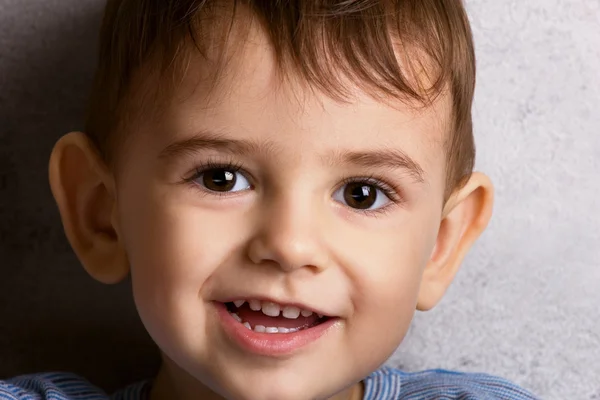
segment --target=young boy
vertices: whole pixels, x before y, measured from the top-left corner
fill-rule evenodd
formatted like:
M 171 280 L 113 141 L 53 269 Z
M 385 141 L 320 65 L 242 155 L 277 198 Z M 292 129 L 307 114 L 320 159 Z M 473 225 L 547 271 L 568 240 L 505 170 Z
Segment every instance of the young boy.
M 343 1 L 109 0 L 101 33 L 100 57 L 85 133 L 70 133 L 57 142 L 50 161 L 50 180 L 69 242 L 89 274 L 102 283 L 117 283 L 131 273 L 135 302 L 145 327 L 162 352 L 163 366 L 155 379 L 133 385 L 114 395 L 115 399 L 484 399 L 534 399 L 525 391 L 501 379 L 481 374 L 462 374 L 438 370 L 411 374 L 381 367 L 403 339 L 415 310 L 429 310 L 440 301 L 470 247 L 487 225 L 492 210 L 493 188 L 487 176 L 472 172 L 474 158 L 471 113 L 475 76 L 473 45 L 467 17 L 460 0 Z M 102 399 L 107 395 L 74 375 L 47 374 L 18 378 L 0 383 L 0 398 Z

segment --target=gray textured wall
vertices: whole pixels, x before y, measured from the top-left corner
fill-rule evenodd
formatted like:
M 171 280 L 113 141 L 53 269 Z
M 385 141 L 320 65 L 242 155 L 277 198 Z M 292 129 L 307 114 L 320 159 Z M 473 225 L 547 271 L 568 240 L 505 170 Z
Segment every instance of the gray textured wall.
M 479 154 L 478 169 L 488 172 L 497 185 L 497 205 L 491 226 L 468 259 L 444 302 L 434 311 L 418 315 L 407 339 L 390 362 L 410 370 L 439 367 L 495 373 L 512 379 L 547 399 L 600 399 L 600 151 L 600 0 L 467 0 L 478 51 L 479 74 L 475 108 L 475 123 Z M 110 389 L 151 373 L 157 364 L 154 351 L 135 314 L 127 283 L 110 288 L 91 282 L 81 270 L 64 239 L 46 181 L 46 164 L 52 144 L 63 132 L 81 127 L 85 97 L 93 65 L 95 38 L 102 6 L 101 0 L 0 0 L 0 317 L 0 376 L 51 369 L 73 370 Z

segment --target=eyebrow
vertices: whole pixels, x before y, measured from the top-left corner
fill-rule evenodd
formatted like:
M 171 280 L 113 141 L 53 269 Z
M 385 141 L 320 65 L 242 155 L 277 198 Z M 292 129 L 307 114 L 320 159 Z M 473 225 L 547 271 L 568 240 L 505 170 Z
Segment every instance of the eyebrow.
M 160 159 L 170 159 L 193 154 L 203 150 L 213 150 L 241 156 L 260 153 L 268 155 L 273 152 L 275 146 L 270 142 L 260 143 L 242 139 L 230 139 L 223 133 L 207 131 L 201 131 L 192 137 L 170 144 L 158 154 Z M 425 173 L 422 167 L 414 160 L 404 152 L 398 149 L 381 149 L 362 151 L 337 151 L 326 158 L 331 165 L 351 165 L 367 168 L 405 169 L 417 182 L 423 183 L 425 179 Z
M 336 153 L 330 161 L 335 164 L 345 164 L 354 165 L 366 168 L 375 168 L 402 169 L 406 170 L 413 179 L 420 183 L 425 182 L 425 173 L 422 167 L 414 160 L 403 151 L 396 149 L 379 149 L 368 151 L 353 151 Z
M 222 133 L 206 131 L 202 131 L 187 139 L 170 144 L 160 152 L 159 159 L 169 159 L 197 153 L 202 150 L 213 150 L 238 155 L 246 155 L 251 153 L 264 152 L 268 152 L 272 145 L 268 143 L 262 144 L 247 140 L 243 140 L 231 139 Z

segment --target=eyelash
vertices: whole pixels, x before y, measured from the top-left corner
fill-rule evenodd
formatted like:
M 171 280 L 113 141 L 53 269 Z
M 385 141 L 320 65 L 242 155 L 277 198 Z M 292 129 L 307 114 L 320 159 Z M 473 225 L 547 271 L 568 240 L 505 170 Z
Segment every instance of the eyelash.
M 353 211 L 365 214 L 365 215 L 374 216 L 385 214 L 389 211 L 389 207 L 403 203 L 403 198 L 393 186 L 387 183 L 382 179 L 373 175 L 361 177 L 351 176 L 343 178 L 340 184 L 336 187 L 336 191 L 345 185 L 353 183 L 365 183 L 373 186 L 379 190 L 390 200 L 390 204 L 378 209 L 370 210 L 353 209 Z M 242 171 L 248 181 L 252 184 L 252 176 L 245 171 L 242 164 L 233 160 L 222 162 L 218 162 L 213 160 L 209 160 L 200 164 L 194 168 L 194 173 L 189 177 L 183 179 L 183 183 L 190 184 L 194 189 L 198 190 L 204 194 L 209 194 L 206 190 L 200 188 L 194 181 L 204 173 L 213 169 L 226 169 L 234 172 L 238 172 Z M 231 196 L 231 193 L 225 192 L 210 192 L 211 195 L 222 196 Z

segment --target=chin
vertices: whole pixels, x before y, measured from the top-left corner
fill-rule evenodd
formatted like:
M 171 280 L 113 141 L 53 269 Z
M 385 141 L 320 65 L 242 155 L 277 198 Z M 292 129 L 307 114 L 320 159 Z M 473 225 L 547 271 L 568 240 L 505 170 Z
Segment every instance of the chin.
M 235 394 L 226 398 L 233 400 L 296 400 L 319 399 L 324 399 L 330 396 L 320 396 L 312 392 L 305 387 L 299 390 L 295 390 L 290 388 L 279 387 L 278 385 L 269 385 L 259 388 L 254 387 L 244 389 L 242 393 Z
M 244 382 L 240 384 L 238 380 L 235 388 L 231 387 L 227 388 L 225 398 L 233 400 L 296 400 L 319 399 L 328 399 L 333 394 L 327 394 L 325 388 L 320 387 L 318 382 L 306 382 L 305 380 L 295 379 L 291 382 L 289 378 L 278 378 L 276 373 L 270 377 L 260 379 L 253 379 L 252 374 L 244 377 Z

